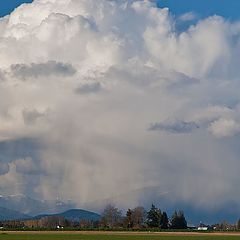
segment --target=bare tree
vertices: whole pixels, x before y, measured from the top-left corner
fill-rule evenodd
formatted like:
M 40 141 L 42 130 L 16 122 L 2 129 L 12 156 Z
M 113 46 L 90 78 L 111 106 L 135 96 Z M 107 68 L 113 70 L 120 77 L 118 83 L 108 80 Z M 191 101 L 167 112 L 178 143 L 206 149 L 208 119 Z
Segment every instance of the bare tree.
M 133 228 L 141 228 L 143 225 L 146 219 L 147 214 L 146 210 L 142 207 L 137 207 L 132 210 L 132 214 Z
M 120 210 L 114 206 L 110 204 L 106 206 L 102 214 L 101 223 L 103 226 L 111 228 L 120 226 L 122 218 L 122 214 Z

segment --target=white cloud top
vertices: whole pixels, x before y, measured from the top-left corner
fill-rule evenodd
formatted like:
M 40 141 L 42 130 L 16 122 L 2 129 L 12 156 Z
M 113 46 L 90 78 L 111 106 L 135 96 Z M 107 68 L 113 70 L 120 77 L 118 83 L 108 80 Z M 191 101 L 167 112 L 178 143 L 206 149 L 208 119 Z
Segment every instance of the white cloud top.
M 58 196 L 64 199 L 72 199 L 82 207 L 87 202 L 104 203 L 104 199 L 124 193 L 129 193 L 124 197 L 115 199 L 119 204 L 134 205 L 144 202 L 144 194 L 132 191 L 144 187 L 161 186 L 162 191 L 171 190 L 171 201 L 181 201 L 208 208 L 218 200 L 218 205 L 234 200 L 239 204 L 240 194 L 234 187 L 240 180 L 237 170 L 240 166 L 238 145 L 240 128 L 239 86 L 240 23 L 230 23 L 221 17 L 215 16 L 202 20 L 185 31 L 176 30 L 177 21 L 187 21 L 193 18 L 193 14 L 188 14 L 177 20 L 165 9 L 157 8 L 153 1 L 101 0 L 36 0 L 32 3 L 21 6 L 0 21 L 0 148 L 4 154 L 0 163 L 0 193 L 29 193 L 44 198 L 54 198 Z

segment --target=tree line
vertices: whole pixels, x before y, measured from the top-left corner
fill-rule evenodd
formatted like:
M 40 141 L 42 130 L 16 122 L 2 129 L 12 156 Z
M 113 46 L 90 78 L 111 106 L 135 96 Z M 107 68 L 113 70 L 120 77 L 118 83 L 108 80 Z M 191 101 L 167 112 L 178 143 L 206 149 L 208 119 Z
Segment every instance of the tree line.
M 16 230 L 31 229 L 47 230 L 56 229 L 62 229 L 62 228 L 70 230 L 82 229 L 87 230 L 141 230 L 146 231 L 151 230 L 158 231 L 176 229 L 186 229 L 188 228 L 186 219 L 183 211 L 176 211 L 169 217 L 167 213 L 158 208 L 152 204 L 151 208 L 147 211 L 144 207 L 137 207 L 130 209 L 128 209 L 125 213 L 117 208 L 116 206 L 109 204 L 104 209 L 99 219 L 100 220 L 95 221 L 86 219 L 82 219 L 78 221 L 66 219 L 61 216 L 44 216 L 39 219 L 18 220 L 6 221 L 0 221 L 0 229 L 12 229 Z M 240 218 L 235 225 L 230 224 L 225 221 L 208 226 L 210 229 L 218 231 L 231 231 L 240 230 Z M 202 226 L 207 227 L 203 224 L 199 224 Z
M 122 215 L 122 211 L 121 211 L 116 207 L 112 205 L 108 205 L 104 210 L 101 217 L 100 224 L 102 227 L 114 229 L 115 228 L 139 229 L 145 228 L 166 229 L 187 229 L 187 222 L 183 211 L 175 211 L 170 219 L 166 212 L 162 211 L 154 205 L 152 205 L 149 211 L 147 211 L 142 207 L 137 207 L 133 209 L 128 209 L 125 215 Z
M 68 220 L 61 216 L 44 216 L 39 219 L 18 220 L 8 221 L 4 221 L 0 222 L 0 227 L 3 227 L 7 229 L 60 229 L 64 228 L 73 229 L 79 228 L 84 229 L 107 229 L 112 230 L 117 229 L 122 230 L 126 229 L 127 230 L 156 229 L 187 229 L 187 222 L 184 215 L 183 211 L 175 211 L 173 215 L 169 218 L 166 212 L 163 212 L 153 204 L 152 205 L 148 212 L 142 207 L 137 207 L 132 209 L 128 209 L 124 215 L 123 212 L 113 205 L 107 205 L 104 209 L 98 221 L 93 221 L 85 219 L 81 219 L 80 221 Z

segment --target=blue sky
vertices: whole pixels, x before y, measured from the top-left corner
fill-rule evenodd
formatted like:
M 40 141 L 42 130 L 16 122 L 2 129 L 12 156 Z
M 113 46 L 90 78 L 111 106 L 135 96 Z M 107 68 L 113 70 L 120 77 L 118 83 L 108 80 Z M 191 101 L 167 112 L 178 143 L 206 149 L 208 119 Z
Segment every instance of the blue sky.
M 32 0 L 8 0 L 6 1 L 0 1 L 0 16 L 4 16 L 10 13 L 15 8 L 23 3 L 32 2 Z
M 172 13 L 176 15 L 180 15 L 184 13 L 192 11 L 198 14 L 198 16 L 203 17 L 209 16 L 215 14 L 223 16 L 228 19 L 232 20 L 236 20 L 240 18 L 240 11 L 239 13 L 240 5 L 240 1 L 238 0 L 184 0 L 178 1 L 180 0 L 159 0 L 159 6 L 169 7 Z M 25 2 L 32 2 L 32 0 L 10 0 L 6 1 L 0 1 L 0 17 L 10 13 L 14 8 L 21 4 Z
M 215 15 L 215 14 L 223 16 L 228 19 L 232 20 L 236 20 L 240 18 L 240 11 L 239 13 L 240 5 L 240 1 L 238 0 L 180 0 L 159 0 L 159 4 L 160 6 L 169 7 L 172 13 L 178 15 L 188 12 L 192 11 L 196 13 L 201 17 L 206 17 L 211 15 Z

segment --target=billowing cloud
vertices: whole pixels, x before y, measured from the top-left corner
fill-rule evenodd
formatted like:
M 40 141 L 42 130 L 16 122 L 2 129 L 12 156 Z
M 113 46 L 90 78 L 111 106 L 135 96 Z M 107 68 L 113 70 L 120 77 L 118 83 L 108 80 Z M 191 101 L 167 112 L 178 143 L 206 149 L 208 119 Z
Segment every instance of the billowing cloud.
M 77 0 L 37 0 L 30 4 L 22 5 L 7 17 L 0 19 L 0 142 L 1 158 L 0 193 L 26 193 L 42 199 L 56 198 L 71 199 L 81 207 L 89 205 L 90 198 L 94 206 L 103 206 L 109 197 L 122 196 L 118 201 L 119 206 L 131 207 L 141 203 L 152 202 L 162 191 L 171 194 L 171 202 L 175 204 L 182 202 L 207 209 L 234 201 L 239 206 L 240 194 L 238 190 L 239 174 L 237 170 L 240 166 L 238 145 L 239 139 L 240 105 L 239 86 L 240 23 L 228 21 L 221 17 L 215 16 L 200 20 L 185 30 L 177 28 L 181 20 L 173 17 L 168 9 L 157 8 L 154 1 L 128 0 Z M 161 190 L 159 194 L 143 194 L 153 186 Z M 186 16 L 184 20 L 190 20 L 193 16 Z M 146 130 L 151 123 L 157 123 L 150 126 L 150 131 Z
M 232 119 L 226 119 L 222 118 L 212 123 L 211 124 L 209 128 L 210 132 L 214 135 L 218 137 L 230 137 L 240 133 L 240 124 L 235 121 Z

